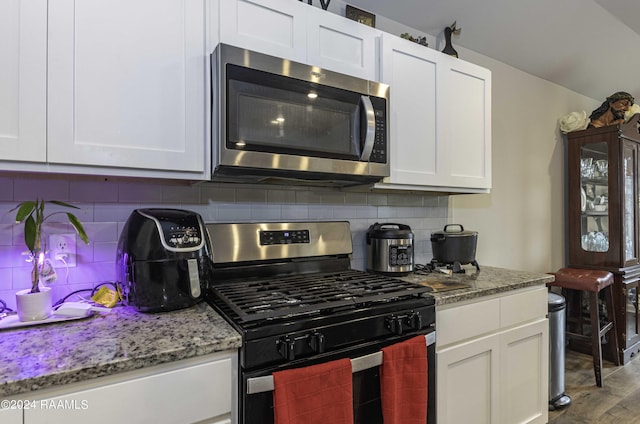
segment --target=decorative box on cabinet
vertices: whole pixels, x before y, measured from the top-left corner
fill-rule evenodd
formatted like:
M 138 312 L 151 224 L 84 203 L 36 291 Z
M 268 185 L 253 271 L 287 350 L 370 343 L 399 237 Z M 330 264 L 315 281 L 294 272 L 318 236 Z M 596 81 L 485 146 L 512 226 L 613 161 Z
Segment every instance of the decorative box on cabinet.
M 391 86 L 390 112 L 390 147 L 391 175 L 374 188 L 381 189 L 421 190 L 469 193 L 487 193 L 491 187 L 491 75 L 489 70 L 384 32 L 381 43 L 381 81 Z
M 287 0 L 220 0 L 220 42 L 255 51 L 370 80 L 377 80 L 377 68 L 378 58 L 376 41 L 380 34 L 378 30 L 302 2 Z
M 438 424 L 477 423 L 546 423 L 548 416 L 548 345 L 547 288 L 540 286 L 458 304 L 445 305 L 436 309 L 436 323 L 438 336 L 437 353 L 437 406 Z M 464 399 L 464 407 L 460 408 L 460 399 Z
M 567 165 L 568 169 L 568 209 L 567 214 L 568 238 L 568 266 L 608 270 L 614 274 L 614 300 L 618 323 L 618 336 L 620 348 L 620 359 L 624 364 L 636 353 L 640 351 L 640 312 L 638 308 L 640 272 L 639 186 L 640 180 L 639 154 L 640 150 L 639 115 L 635 115 L 627 123 L 572 132 L 567 135 L 568 143 Z

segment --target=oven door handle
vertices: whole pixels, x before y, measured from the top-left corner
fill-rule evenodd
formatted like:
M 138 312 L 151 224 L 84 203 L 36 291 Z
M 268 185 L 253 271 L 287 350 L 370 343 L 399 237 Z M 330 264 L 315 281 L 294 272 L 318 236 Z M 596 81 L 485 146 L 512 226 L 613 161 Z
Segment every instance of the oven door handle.
M 382 365 L 383 361 L 383 353 L 380 351 L 374 353 L 351 359 L 352 371 L 354 373 L 378 366 Z M 272 391 L 274 390 L 274 384 L 273 375 L 250 378 L 247 381 L 247 394 L 254 394 Z M 428 347 L 436 342 L 436 332 L 434 331 L 425 335 L 426 343 Z

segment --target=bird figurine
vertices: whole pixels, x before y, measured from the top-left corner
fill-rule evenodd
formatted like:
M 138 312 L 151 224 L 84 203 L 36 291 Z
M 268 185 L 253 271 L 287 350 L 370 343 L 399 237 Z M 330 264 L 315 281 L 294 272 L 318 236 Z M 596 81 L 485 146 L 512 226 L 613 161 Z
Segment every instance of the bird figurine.
M 454 21 L 452 25 L 444 29 L 445 39 L 445 46 L 442 52 L 449 55 L 453 56 L 458 57 L 458 53 L 453 47 L 451 42 L 451 38 L 452 34 L 459 35 L 461 31 L 461 28 L 456 28 L 456 21 Z

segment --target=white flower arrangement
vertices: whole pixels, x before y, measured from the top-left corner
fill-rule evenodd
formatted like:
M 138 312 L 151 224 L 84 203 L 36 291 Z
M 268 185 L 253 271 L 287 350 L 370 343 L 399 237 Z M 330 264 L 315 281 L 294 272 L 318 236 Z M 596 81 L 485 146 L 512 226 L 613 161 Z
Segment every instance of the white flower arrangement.
M 582 130 L 587 128 L 591 120 L 587 116 L 586 110 L 580 112 L 572 112 L 560 118 L 559 122 L 560 130 L 565 134 L 574 131 Z M 633 104 L 625 113 L 625 122 L 627 122 L 631 117 L 640 112 L 640 104 Z
M 569 132 L 586 129 L 590 121 L 585 110 L 581 112 L 572 112 L 562 117 L 559 121 L 560 130 L 565 134 Z
M 634 103 L 625 113 L 625 122 L 626 122 L 634 115 L 638 113 L 640 113 L 640 105 Z

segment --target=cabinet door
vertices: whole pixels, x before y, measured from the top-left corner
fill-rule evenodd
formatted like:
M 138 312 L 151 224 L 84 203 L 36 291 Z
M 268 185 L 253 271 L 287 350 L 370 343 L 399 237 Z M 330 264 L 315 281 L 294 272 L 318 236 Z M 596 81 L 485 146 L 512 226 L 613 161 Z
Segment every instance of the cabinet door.
M 0 408 L 0 422 L 4 424 L 23 424 L 23 413 L 22 409 L 4 409 Z
M 217 361 L 117 383 L 98 385 L 94 388 L 58 396 L 36 399 L 37 408 L 25 410 L 25 424 L 61 422 L 72 424 L 152 423 L 157 424 L 189 423 L 205 421 L 224 422 L 231 409 L 231 359 L 223 359 Z
M 49 1 L 48 110 L 48 158 L 50 163 L 165 170 L 180 172 L 205 173 L 207 164 L 205 129 L 205 0 L 96 0 L 89 2 L 66 0 Z
M 47 0 L 22 1 L 18 0 L 2 0 L 0 4 L 0 54 L 2 61 L 0 68 L 0 160 L 40 162 L 46 161 L 46 79 L 47 39 Z
M 437 424 L 448 424 L 471 423 L 477 424 L 492 423 L 498 423 L 501 404 L 498 391 L 500 374 L 498 361 L 500 344 L 498 335 L 491 335 L 451 347 L 438 352 L 437 359 Z
M 306 63 L 306 47 L 307 21 L 306 14 L 308 5 L 290 0 L 220 0 L 220 42 L 290 60 Z
M 442 99 L 438 82 L 441 70 L 439 61 L 442 54 L 436 51 L 389 34 L 384 33 L 382 39 L 381 81 L 390 85 L 390 160 L 391 166 L 390 177 L 385 179 L 384 183 L 397 184 L 435 186 L 441 185 L 447 180 L 443 174 L 443 168 L 447 159 L 437 141 L 442 137 L 442 129 L 437 119 L 438 112 L 442 106 Z
M 440 165 L 445 168 L 441 171 L 446 177 L 445 186 L 485 189 L 491 189 L 491 75 L 489 70 L 444 54 L 441 60 L 442 73 L 438 77 L 443 94 L 443 103 L 438 111 L 443 139 L 438 141 L 438 148 L 444 150 L 443 154 L 449 159 Z
M 373 28 L 367 26 L 315 7 L 307 7 L 308 18 L 307 51 L 307 62 L 312 65 L 369 80 L 378 80 L 378 60 L 376 40 L 380 33 Z
M 549 353 L 548 340 L 548 319 L 543 319 L 536 322 L 512 329 L 501 334 L 501 350 L 500 354 L 501 372 L 500 384 L 501 414 L 501 423 L 546 423 L 548 416 L 548 384 L 549 380 L 548 367 L 548 357 Z

